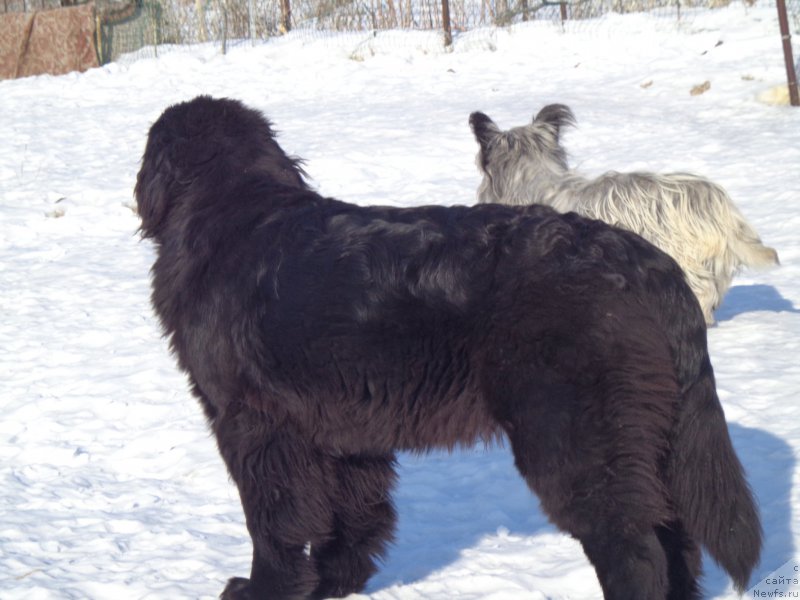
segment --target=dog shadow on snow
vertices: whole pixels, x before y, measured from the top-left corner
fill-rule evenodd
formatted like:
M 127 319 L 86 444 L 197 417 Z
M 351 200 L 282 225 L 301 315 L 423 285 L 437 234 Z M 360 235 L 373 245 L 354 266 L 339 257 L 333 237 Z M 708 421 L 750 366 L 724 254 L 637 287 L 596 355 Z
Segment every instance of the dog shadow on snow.
M 366 593 L 372 593 L 399 583 L 407 584 L 419 581 L 457 561 L 469 548 L 477 548 L 483 539 L 500 535 L 506 530 L 510 536 L 531 537 L 539 534 L 557 532 L 540 509 L 537 497 L 530 492 L 525 482 L 516 470 L 510 444 L 505 440 L 485 448 L 482 443 L 471 448 L 457 449 L 451 454 L 443 450 L 421 455 L 414 453 L 398 453 L 398 483 L 393 496 L 399 517 L 395 540 L 390 547 L 384 563 L 367 585 Z
M 717 321 L 728 321 L 740 314 L 757 311 L 800 313 L 800 310 L 795 307 L 792 301 L 782 296 L 776 288 L 770 285 L 756 284 L 752 285 L 741 285 L 730 287 L 721 305 L 715 313 Z
M 507 443 L 485 449 L 481 446 L 448 454 L 444 451 L 422 456 L 404 453 L 399 456 L 399 481 L 395 495 L 399 519 L 395 543 L 390 548 L 384 564 L 368 583 L 365 593 L 374 593 L 397 584 L 408 584 L 420 581 L 454 563 L 470 548 L 477 548 L 483 539 L 500 535 L 506 529 L 509 536 L 528 538 L 557 533 L 540 509 L 536 498 L 516 471 L 510 449 Z M 795 466 L 794 452 L 784 441 L 762 430 L 729 423 L 729 429 L 735 449 L 743 464 L 759 505 L 765 537 L 761 562 L 754 571 L 750 585 L 754 585 L 795 556 L 795 546 L 791 531 L 791 483 Z M 702 582 L 705 598 L 713 598 L 732 591 L 729 577 L 704 553 Z

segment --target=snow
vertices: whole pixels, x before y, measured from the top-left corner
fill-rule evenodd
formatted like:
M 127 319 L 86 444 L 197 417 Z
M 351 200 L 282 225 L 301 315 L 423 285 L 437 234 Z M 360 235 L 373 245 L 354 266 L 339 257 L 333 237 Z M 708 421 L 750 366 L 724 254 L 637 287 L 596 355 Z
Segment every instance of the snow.
M 800 110 L 758 102 L 757 95 L 784 82 L 785 72 L 774 4 L 734 4 L 714 11 L 685 9 L 680 27 L 671 18 L 631 14 L 578 23 L 529 22 L 506 29 L 487 28 L 457 35 L 453 51 L 444 52 L 435 33 L 328 34 L 300 32 L 259 44 L 234 44 L 223 56 L 215 46 L 160 50 L 158 58 L 132 57 L 85 73 L 0 81 L 0 437 L 0 596 L 5 600 L 214 598 L 230 576 L 249 574 L 250 548 L 236 491 L 228 479 L 199 409 L 169 353 L 149 305 L 149 273 L 154 248 L 137 237 L 132 191 L 149 126 L 168 105 L 201 94 L 237 97 L 271 117 L 288 152 L 302 156 L 319 192 L 362 204 L 473 203 L 479 178 L 474 162 L 477 146 L 466 123 L 470 111 L 484 110 L 503 127 L 522 124 L 548 102 L 568 103 L 579 123 L 563 135 L 574 164 L 589 176 L 609 169 L 690 170 L 723 183 L 767 244 L 778 250 L 783 266 L 770 271 L 741 273 L 717 314 L 720 323 L 709 332 L 710 349 L 733 440 L 761 506 L 767 543 L 753 585 L 788 563 L 800 565 L 799 475 L 800 417 Z M 551 527 L 516 472 L 507 447 L 475 448 L 448 454 L 402 455 L 396 500 L 400 517 L 396 544 L 362 596 L 376 600 L 587 599 L 601 595 L 596 578 L 578 543 Z M 704 584 L 710 598 L 735 598 L 727 577 L 707 558 Z M 707 80 L 711 89 L 694 97 L 689 89 Z

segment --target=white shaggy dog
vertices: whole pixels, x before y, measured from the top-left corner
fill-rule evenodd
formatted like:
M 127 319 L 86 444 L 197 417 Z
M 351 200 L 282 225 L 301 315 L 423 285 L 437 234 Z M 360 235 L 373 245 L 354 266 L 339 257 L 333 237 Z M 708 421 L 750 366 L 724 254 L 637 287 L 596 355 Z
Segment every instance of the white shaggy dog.
M 501 131 L 489 117 L 479 111 L 470 115 L 470 125 L 480 146 L 477 163 L 484 177 L 478 188 L 478 202 L 516 205 L 534 203 L 550 205 L 560 212 L 572 211 L 637 233 L 672 256 L 684 270 L 688 282 L 700 302 L 707 324 L 714 324 L 713 313 L 729 288 L 733 276 L 742 267 L 762 267 L 779 264 L 777 251 L 762 244 L 756 231 L 750 226 L 722 187 L 703 177 L 684 173 L 657 174 L 644 172 L 625 173 L 609 172 L 594 179 L 586 178 L 569 169 L 565 152 L 558 141 L 561 127 L 576 123 L 568 106 L 553 104 L 544 107 L 528 125 Z

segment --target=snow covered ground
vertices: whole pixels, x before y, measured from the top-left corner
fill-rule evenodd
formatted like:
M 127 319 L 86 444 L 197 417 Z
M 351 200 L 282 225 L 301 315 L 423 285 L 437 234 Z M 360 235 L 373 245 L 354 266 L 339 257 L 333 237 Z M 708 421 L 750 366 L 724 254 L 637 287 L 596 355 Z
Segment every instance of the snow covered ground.
M 148 128 L 167 105 L 201 94 L 236 97 L 265 112 L 275 123 L 286 151 L 302 156 L 319 192 L 357 203 L 402 205 L 472 203 L 479 179 L 467 117 L 472 110 L 485 110 L 502 128 L 523 123 L 548 102 L 568 103 L 579 123 L 563 137 L 574 163 L 589 175 L 609 169 L 691 170 L 720 181 L 784 264 L 772 271 L 739 275 L 718 314 L 719 324 L 709 332 L 712 357 L 734 442 L 760 502 L 766 535 L 763 559 L 751 583 L 768 592 L 776 589 L 766 576 L 778 568 L 785 576 L 800 564 L 800 466 L 800 109 L 758 103 L 757 94 L 785 80 L 775 6 L 735 4 L 724 9 L 693 12 L 679 29 L 672 20 L 629 14 L 566 27 L 533 22 L 506 30 L 485 29 L 456 36 L 454 52 L 442 52 L 436 34 L 413 32 L 360 35 L 298 33 L 258 45 L 240 44 L 223 56 L 212 46 L 160 53 L 159 59 L 131 59 L 84 73 L 0 82 L 0 599 L 212 599 L 230 576 L 249 573 L 250 546 L 238 500 L 195 403 L 165 346 L 150 308 L 148 271 L 154 256 L 151 245 L 137 238 L 132 191 Z M 598 598 L 599 585 L 578 544 L 549 525 L 516 473 L 507 447 L 402 457 L 397 498 L 400 521 L 396 545 L 362 597 L 377 600 L 517 600 Z M 706 590 L 711 598 L 735 598 L 725 575 L 707 560 Z M 701 95 L 690 96 L 690 88 L 708 81 L 711 87 Z

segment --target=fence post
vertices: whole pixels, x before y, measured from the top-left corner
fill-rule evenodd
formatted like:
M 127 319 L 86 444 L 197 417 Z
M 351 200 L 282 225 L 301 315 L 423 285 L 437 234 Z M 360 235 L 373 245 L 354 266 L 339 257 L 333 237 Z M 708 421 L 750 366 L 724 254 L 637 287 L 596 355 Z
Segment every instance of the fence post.
M 221 50 L 223 55 L 225 55 L 227 51 L 228 20 L 228 9 L 226 0 L 222 0 L 218 3 L 221 9 L 222 17 L 222 30 L 221 34 L 222 38 L 221 43 Z
M 206 24 L 205 9 L 205 4 L 204 0 L 195 0 L 195 8 L 198 30 L 199 42 L 206 42 L 208 39 L 208 32 Z
M 255 8 L 255 4 L 254 0 L 248 0 L 248 21 L 249 35 L 252 45 L 255 45 L 256 33 Z
M 445 48 L 450 48 L 452 45 L 452 39 L 451 24 L 450 13 L 449 0 L 442 0 L 442 22 L 444 33 L 444 44 Z
M 158 48 L 161 36 L 159 34 L 162 22 L 162 10 L 158 4 L 151 5 L 150 11 L 155 11 L 155 18 L 151 19 L 152 28 L 151 32 L 155 58 L 158 58 Z M 151 8 L 155 5 L 155 9 Z
M 282 18 L 281 29 L 282 29 L 281 33 L 288 33 L 291 29 L 291 7 L 290 0 L 281 0 L 281 8 Z
M 800 96 L 798 92 L 797 74 L 795 71 L 791 43 L 791 36 L 789 28 L 785 0 L 777 0 L 777 6 L 785 63 L 787 74 L 787 80 L 790 102 L 791 106 L 800 106 Z

